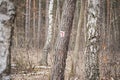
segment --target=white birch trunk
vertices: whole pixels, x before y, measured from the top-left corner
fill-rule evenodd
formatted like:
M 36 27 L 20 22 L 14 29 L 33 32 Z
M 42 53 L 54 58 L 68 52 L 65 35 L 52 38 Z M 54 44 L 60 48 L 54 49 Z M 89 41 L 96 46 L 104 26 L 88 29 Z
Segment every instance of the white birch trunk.
M 6 73 L 5 70 L 7 70 L 8 67 L 9 69 L 8 65 L 10 61 L 9 62 L 10 48 L 11 34 L 12 25 L 11 25 L 13 21 L 15 12 L 15 8 L 13 4 L 13 3 L 8 0 L 0 0 L 0 80 L 10 80 L 9 77 L 2 76 L 4 75 L 8 76 L 6 75 L 10 73 Z
M 87 20 L 86 35 L 86 48 L 85 52 L 86 58 L 86 65 L 85 63 L 86 71 L 86 79 L 84 80 L 99 80 L 99 66 L 98 61 L 99 45 L 99 26 L 97 22 L 98 22 L 99 14 L 99 10 L 100 12 L 99 7 L 100 9 L 99 5 L 100 7 L 100 3 L 99 1 L 101 0 L 88 0 L 88 12 L 87 16 L 88 14 Z
M 52 26 L 53 17 L 52 13 L 53 9 L 53 1 L 55 0 L 50 0 L 50 2 L 48 12 L 48 17 L 49 19 L 47 24 L 46 22 L 46 26 L 48 23 L 48 28 L 47 33 L 46 37 L 47 35 L 45 46 L 44 44 L 43 55 L 41 62 L 41 65 L 47 65 L 48 63 L 47 64 L 47 59 L 48 53 L 50 49 L 50 45 L 52 41 L 52 28 L 53 24 Z M 48 1 L 49 3 L 49 0 Z M 47 10 L 46 11 L 47 13 Z
M 52 28 L 53 24 L 52 26 L 53 18 L 53 13 L 52 15 L 53 7 L 53 1 L 55 0 L 50 0 L 49 11 L 49 25 L 47 35 L 46 45 L 51 45 L 50 44 L 52 39 Z M 51 46 L 49 46 L 49 47 L 50 47 Z

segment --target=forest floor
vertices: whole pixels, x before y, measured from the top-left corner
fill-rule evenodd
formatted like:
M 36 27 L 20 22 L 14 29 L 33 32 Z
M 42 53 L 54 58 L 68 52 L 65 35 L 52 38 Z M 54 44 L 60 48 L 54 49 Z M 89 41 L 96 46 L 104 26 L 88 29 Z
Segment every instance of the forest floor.
M 40 67 L 39 62 L 41 58 L 42 51 L 40 50 L 30 50 L 20 49 L 16 49 L 12 51 L 12 60 L 11 58 L 12 62 L 11 77 L 12 79 L 10 80 L 48 80 L 50 79 L 51 71 L 51 66 L 53 62 L 53 55 L 52 51 L 51 53 L 49 53 L 48 57 L 48 61 L 49 65 L 47 66 L 41 66 Z M 71 67 L 71 63 L 72 65 L 71 60 L 72 52 L 69 52 L 68 55 L 65 72 L 65 80 L 68 80 L 68 77 L 70 73 Z

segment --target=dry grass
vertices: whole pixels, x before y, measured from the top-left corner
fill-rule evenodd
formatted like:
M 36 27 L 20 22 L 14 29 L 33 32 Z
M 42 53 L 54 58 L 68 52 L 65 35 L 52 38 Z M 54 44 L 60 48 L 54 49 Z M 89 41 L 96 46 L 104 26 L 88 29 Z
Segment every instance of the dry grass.
M 49 66 L 45 67 L 46 66 L 39 66 L 39 62 L 41 58 L 41 52 L 42 52 L 41 50 L 37 50 L 33 49 L 34 50 L 19 49 L 15 49 L 13 50 L 12 51 L 12 64 L 15 64 L 12 66 L 12 70 L 11 74 L 12 72 L 11 78 L 12 76 L 12 80 L 49 80 L 50 76 L 51 66 L 53 62 L 53 57 L 52 59 L 53 55 L 52 57 L 53 54 L 51 51 L 51 54 L 50 52 L 48 56 Z M 65 76 L 65 80 L 68 80 L 69 72 L 70 74 L 71 64 L 71 56 L 72 56 L 70 52 L 68 55 L 66 66 Z

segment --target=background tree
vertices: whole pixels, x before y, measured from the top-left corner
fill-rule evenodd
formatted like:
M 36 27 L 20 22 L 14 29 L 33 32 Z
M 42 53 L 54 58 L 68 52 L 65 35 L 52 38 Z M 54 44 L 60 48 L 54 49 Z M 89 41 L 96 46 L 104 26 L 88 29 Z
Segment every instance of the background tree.
M 119 36 L 120 31 L 119 26 L 118 28 L 120 18 L 119 15 L 119 11 L 120 7 L 119 5 L 120 1 L 118 0 L 113 0 L 115 1 L 109 0 L 105 0 L 101 1 L 101 16 L 102 14 L 101 21 L 101 26 L 103 26 L 99 29 L 101 29 L 101 44 L 100 57 L 99 55 L 100 59 L 99 65 L 100 69 L 100 75 L 101 79 L 105 80 L 109 79 L 107 80 L 119 80 L 119 77 L 118 77 L 120 69 L 118 62 L 120 61 L 118 58 L 120 56 L 119 53 L 119 49 L 118 49 L 120 45 L 119 44 L 120 39 Z
M 41 0 L 39 0 L 39 4 L 38 15 L 38 28 L 37 41 L 38 45 L 37 45 L 39 49 L 40 47 L 40 43 L 41 39 L 40 41 L 41 36 L 41 32 L 40 34 L 41 28 L 40 29 L 41 25 L 42 15 L 41 17 L 42 13 L 41 10 L 42 12 Z
M 54 0 L 52 0 L 48 1 L 50 0 L 46 1 L 47 5 L 46 6 L 46 27 L 48 28 L 47 31 L 47 36 L 45 44 L 43 50 L 43 56 L 40 62 L 42 66 L 43 65 L 48 65 L 47 58 L 48 60 L 47 56 L 48 58 L 48 54 L 50 50 L 50 47 L 52 39 L 52 28 L 53 24 L 52 26 L 53 22 L 53 17 L 52 13 L 53 9 L 53 4 Z
M 27 44 L 29 42 L 29 40 L 30 32 L 29 34 L 30 28 L 30 20 L 31 22 L 30 18 L 31 6 L 31 0 L 26 0 L 26 15 L 25 13 L 26 17 L 25 22 L 26 20 L 25 27 L 25 36 L 26 40 L 25 38 Z
M 37 18 L 36 13 L 36 0 L 33 0 L 33 44 L 34 48 L 37 47 L 36 44 L 37 41 L 36 34 L 37 31 L 36 30 L 37 27 L 36 22 L 36 16 Z

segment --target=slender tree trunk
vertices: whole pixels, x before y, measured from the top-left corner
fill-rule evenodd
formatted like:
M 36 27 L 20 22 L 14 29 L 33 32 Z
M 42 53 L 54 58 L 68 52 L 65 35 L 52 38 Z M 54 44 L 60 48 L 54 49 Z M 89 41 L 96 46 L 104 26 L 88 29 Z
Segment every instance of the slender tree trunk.
M 40 40 L 41 36 L 39 35 L 41 35 L 40 31 L 41 32 L 40 28 L 41 30 L 40 26 L 41 28 L 41 18 L 42 20 L 41 14 L 41 10 L 42 12 L 41 7 L 41 0 L 39 0 L 39 7 L 38 20 L 38 30 L 37 33 L 38 31 L 37 37 L 37 41 L 38 45 L 37 45 L 39 49 L 40 47 Z
M 29 16 L 28 14 L 29 12 L 29 8 L 28 10 L 29 6 L 28 7 L 29 3 L 29 0 L 26 0 L 26 13 L 25 18 L 26 16 L 25 28 L 25 39 L 27 42 L 28 34 L 28 30 L 29 20 L 28 22 L 29 18 L 28 20 Z
M 52 39 L 52 28 L 53 24 L 52 26 L 53 22 L 53 17 L 52 13 L 53 9 L 53 0 L 48 1 L 50 0 L 46 0 L 46 23 L 47 31 L 47 35 L 45 36 L 47 36 L 46 40 L 43 51 L 42 58 L 40 64 L 43 65 L 48 65 L 47 60 L 48 54 L 50 50 L 50 46 Z M 50 1 L 50 5 L 49 3 Z
M 1 0 L 0 3 L 0 80 L 10 80 L 10 75 L 9 77 L 10 71 L 10 56 L 11 52 L 10 54 L 11 39 L 12 24 L 13 23 L 15 11 L 15 7 L 14 7 L 13 3 L 8 0 L 4 1 L 5 0 Z
M 30 32 L 31 20 L 31 0 L 29 0 L 28 7 L 29 7 L 28 10 L 28 41 L 27 39 L 28 43 L 27 46 L 30 46 L 32 44 L 29 44 L 30 38 L 32 38 L 31 34 L 30 36 Z
M 42 58 L 40 62 L 40 65 L 46 65 L 44 66 L 48 65 L 47 61 L 48 53 L 48 45 L 46 45 L 47 43 L 47 39 L 46 37 L 46 42 L 45 42 L 42 54 Z M 49 24 L 49 12 L 48 14 L 49 8 L 49 0 L 46 0 L 46 9 L 45 22 L 46 20 L 45 25 L 48 30 Z M 46 35 L 47 37 L 47 34 Z
M 86 40 L 85 44 L 86 42 L 85 57 L 86 61 L 85 66 L 86 70 L 85 68 L 86 73 L 86 77 L 85 77 L 86 79 L 84 80 L 99 80 L 99 64 L 98 60 L 99 61 L 98 57 L 99 51 L 99 27 L 100 27 L 98 23 L 99 15 L 100 11 L 99 7 L 100 9 L 100 3 L 99 1 L 101 0 L 88 0 L 88 10 L 87 19 L 86 34 L 85 39 L 86 37 L 85 42 Z
M 26 0 L 26 9 L 25 22 L 25 40 L 27 44 L 29 41 L 30 35 L 29 30 L 30 32 L 30 16 L 31 12 L 30 14 L 31 10 L 31 0 Z
M 33 45 L 35 49 L 36 46 L 36 0 L 33 0 Z
M 54 64 L 52 69 L 53 69 L 52 71 L 51 80 L 64 80 L 64 74 L 66 62 L 68 48 L 70 36 L 71 31 L 72 27 L 73 17 L 75 9 L 76 0 L 65 0 L 65 1 L 62 14 L 61 22 L 59 32 L 56 43 L 55 53 L 54 60 Z
M 57 0 L 57 9 L 58 21 L 58 27 L 59 27 L 61 19 L 61 12 L 62 14 L 61 9 L 62 9 L 61 2 L 60 0 Z

